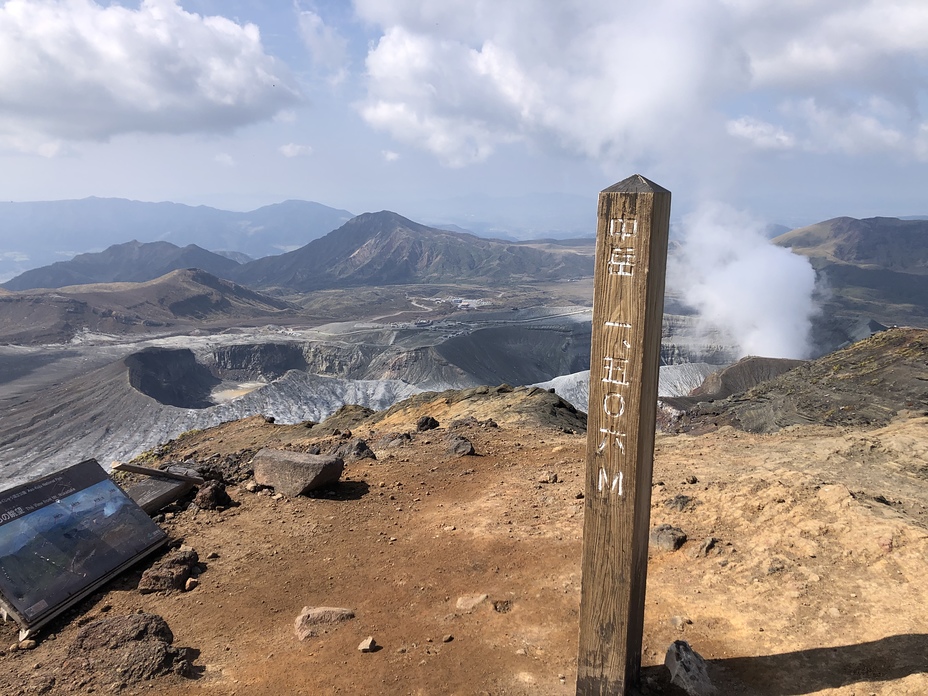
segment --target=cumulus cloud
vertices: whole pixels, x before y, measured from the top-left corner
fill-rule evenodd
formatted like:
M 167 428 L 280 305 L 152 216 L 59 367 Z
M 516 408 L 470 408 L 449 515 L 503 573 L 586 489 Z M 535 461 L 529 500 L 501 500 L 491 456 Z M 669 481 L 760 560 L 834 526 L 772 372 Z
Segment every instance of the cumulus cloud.
M 397 152 L 389 150 L 384 150 L 381 152 L 383 159 L 387 162 L 393 162 L 399 160 L 401 156 Z
M 385 25 L 384 34 L 367 56 L 368 96 L 361 113 L 373 125 L 389 132 L 399 140 L 426 147 L 449 164 L 460 165 L 484 159 L 503 143 L 527 140 L 595 158 L 616 158 L 639 154 L 651 144 L 689 131 L 701 121 L 712 98 L 727 82 L 748 82 L 746 57 L 725 38 L 726 25 L 711 0 L 696 0 L 686 4 L 659 2 L 636 8 L 606 3 L 594 10 L 583 0 L 547 4 L 450 1 L 424 9 L 412 3 L 377 3 L 364 0 L 356 4 L 363 17 Z
M 764 224 L 739 211 L 718 202 L 703 205 L 683 220 L 681 245 L 668 258 L 667 282 L 669 288 L 697 311 L 706 332 L 718 332 L 725 340 L 739 347 L 742 355 L 790 358 L 804 358 L 809 356 L 811 320 L 816 310 L 813 294 L 815 287 L 815 273 L 808 259 L 771 243 L 764 235 Z
M 522 0 L 500 3 L 489 0 L 446 0 L 440 4 L 409 1 L 355 0 L 357 14 L 383 32 L 366 56 L 367 94 L 360 109 L 365 120 L 399 140 L 428 150 L 450 165 L 459 166 L 483 160 L 506 143 L 527 142 L 536 147 L 554 148 L 607 163 L 639 161 L 646 157 L 677 158 L 702 146 L 705 151 L 734 141 L 767 151 L 798 149 L 809 152 L 902 152 L 919 156 L 923 129 L 928 124 L 925 62 L 928 58 L 928 10 L 922 0 L 821 0 L 817 2 L 752 0 L 661 0 L 633 5 L 605 0 L 570 0 L 544 4 Z
M 284 156 L 288 158 L 293 158 L 299 156 L 307 156 L 312 154 L 313 150 L 312 146 L 289 143 L 278 148 L 279 152 Z
M 329 81 L 335 84 L 342 82 L 348 76 L 348 41 L 334 27 L 327 25 L 318 13 L 308 10 L 301 10 L 299 14 L 299 26 L 300 34 L 311 56 L 314 66 L 319 70 L 327 74 Z
M 217 16 L 202 16 L 183 10 L 175 0 L 144 0 L 137 9 L 85 0 L 8 0 L 0 5 L 0 144 L 8 148 L 51 155 L 66 141 L 103 140 L 127 132 L 174 133 L 226 131 L 271 117 L 282 109 L 301 99 L 285 67 L 264 51 L 258 27 Z

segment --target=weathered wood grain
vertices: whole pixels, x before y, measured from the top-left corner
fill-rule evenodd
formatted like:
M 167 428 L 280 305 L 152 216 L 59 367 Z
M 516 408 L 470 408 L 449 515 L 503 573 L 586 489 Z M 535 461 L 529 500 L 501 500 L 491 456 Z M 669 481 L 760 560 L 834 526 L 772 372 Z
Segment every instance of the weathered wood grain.
M 671 193 L 637 174 L 601 192 L 599 199 L 593 312 L 581 598 L 577 693 L 583 696 L 629 694 L 639 680 L 648 551 L 649 518 L 662 315 Z

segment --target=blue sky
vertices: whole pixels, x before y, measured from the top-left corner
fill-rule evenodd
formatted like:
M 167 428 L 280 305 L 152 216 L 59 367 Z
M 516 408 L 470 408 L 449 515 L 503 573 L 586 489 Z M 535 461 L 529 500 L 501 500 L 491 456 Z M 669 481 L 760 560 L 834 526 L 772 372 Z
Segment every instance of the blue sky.
M 0 197 L 16 201 L 94 196 L 173 201 L 245 210 L 291 198 L 312 200 L 357 212 L 388 208 L 430 222 L 471 213 L 490 197 L 512 217 L 529 201 L 594 200 L 598 190 L 637 172 L 674 191 L 674 216 L 682 216 L 710 198 L 767 221 L 798 225 L 834 216 L 928 215 L 928 2 L 917 0 L 656 0 L 647 3 L 591 0 L 433 0 L 278 1 L 238 0 L 151 0 L 115 3 L 89 0 L 0 0 Z

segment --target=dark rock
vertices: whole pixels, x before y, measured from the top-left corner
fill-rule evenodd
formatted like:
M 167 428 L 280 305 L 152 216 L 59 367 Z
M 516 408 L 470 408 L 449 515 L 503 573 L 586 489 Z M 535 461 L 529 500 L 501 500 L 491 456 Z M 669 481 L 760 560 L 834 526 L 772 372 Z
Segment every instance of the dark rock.
M 650 537 L 650 545 L 665 551 L 676 551 L 687 541 L 687 535 L 680 529 L 667 524 L 663 524 L 655 527 L 651 530 Z
M 254 450 L 243 450 L 243 451 L 218 457 L 212 457 L 202 464 L 195 467 L 195 471 L 206 480 L 215 480 L 220 481 L 227 485 L 233 485 L 241 483 L 252 477 L 253 473 L 250 463 Z
M 494 600 L 492 603 L 493 610 L 498 613 L 509 613 L 512 608 L 512 600 Z
M 264 416 L 264 422 L 270 424 L 274 424 L 275 422 L 275 417 L 271 416 Z
M 146 594 L 161 591 L 184 590 L 188 579 L 193 574 L 193 570 L 199 560 L 197 553 L 191 548 L 182 548 L 168 553 L 158 561 L 155 565 L 143 572 L 138 587 L 139 592 Z
M 672 683 L 680 687 L 690 696 L 713 696 L 719 692 L 709 680 L 705 660 L 691 648 L 687 642 L 678 640 L 669 647 L 664 662 L 670 673 Z
M 439 427 L 439 422 L 431 416 L 426 415 L 419 418 L 416 423 L 416 430 L 419 432 L 423 432 L 429 430 L 434 429 Z
M 212 510 L 220 508 L 227 508 L 232 504 L 232 500 L 226 491 L 225 485 L 220 481 L 212 480 L 201 486 L 193 501 L 200 509 Z
M 475 454 L 475 449 L 471 441 L 464 437 L 459 435 L 457 435 L 450 439 L 449 440 L 449 452 L 459 456 L 467 456 Z
M 338 481 L 344 469 L 344 463 L 341 458 L 329 455 L 316 455 L 265 448 L 259 451 L 252 461 L 255 479 L 258 484 L 273 487 L 277 492 L 291 497 L 300 495 L 330 483 Z
M 673 498 L 668 500 L 664 503 L 667 508 L 682 511 L 686 509 L 687 507 L 693 500 L 690 496 L 685 495 L 677 495 Z
M 360 438 L 356 438 L 337 446 L 328 454 L 341 458 L 346 462 L 352 462 L 367 459 L 376 459 L 376 455 L 365 440 Z
M 152 679 L 157 676 L 171 673 L 186 674 L 190 667 L 187 657 L 187 650 L 172 648 L 174 637 L 169 627 L 162 617 L 152 614 L 143 613 L 124 616 L 108 617 L 91 623 L 81 629 L 68 649 L 65 667 L 72 671 L 89 673 L 95 679 L 116 680 L 125 685 Z

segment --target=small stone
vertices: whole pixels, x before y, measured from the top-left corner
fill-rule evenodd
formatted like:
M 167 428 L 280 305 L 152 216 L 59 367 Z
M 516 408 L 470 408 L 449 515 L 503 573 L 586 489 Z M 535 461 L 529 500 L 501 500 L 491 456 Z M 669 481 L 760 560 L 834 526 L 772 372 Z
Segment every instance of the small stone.
M 687 541 L 687 535 L 680 529 L 667 524 L 663 524 L 655 527 L 651 530 L 650 537 L 650 541 L 651 545 L 659 549 L 672 552 L 677 550 Z
M 196 578 L 188 578 L 185 584 L 184 590 L 188 592 L 194 589 L 199 586 L 199 582 Z
M 470 456 L 475 455 L 476 451 L 471 441 L 464 437 L 459 435 L 457 435 L 449 439 L 449 452 L 459 456 Z
M 552 484 L 558 482 L 558 475 L 553 472 L 544 472 L 538 479 L 538 483 L 545 483 Z
M 710 683 L 704 659 L 690 647 L 688 642 L 677 640 L 668 648 L 664 663 L 670 672 L 672 684 L 679 686 L 690 696 L 713 696 L 718 693 L 717 689 Z
M 692 501 L 691 497 L 686 495 L 677 495 L 673 498 L 665 501 L 664 505 L 668 508 L 680 511 L 684 511 Z
M 694 555 L 695 558 L 703 557 L 707 557 L 712 550 L 716 548 L 716 546 L 719 542 L 719 540 L 713 537 L 707 537 L 696 551 Z
M 443 635 L 442 642 L 447 643 L 451 643 L 454 639 L 454 638 L 452 634 L 448 634 L 444 636 Z
M 355 615 L 353 611 L 347 608 L 331 607 L 310 607 L 306 606 L 295 620 L 294 625 L 294 631 L 300 641 L 318 635 L 319 626 L 337 624 L 352 619 Z
M 220 481 L 212 480 L 201 486 L 193 501 L 200 509 L 211 510 L 228 507 L 233 503 L 227 492 L 224 484 Z
M 259 490 L 260 486 L 255 481 L 251 480 L 244 485 L 245 490 L 251 493 L 254 493 Z
M 698 483 L 698 478 L 694 475 L 690 475 L 686 480 L 687 485 L 688 484 L 693 485 Z
M 471 612 L 480 604 L 488 599 L 488 594 L 473 594 L 459 597 L 456 602 L 456 606 L 458 610 L 466 612 Z
M 28 639 L 19 642 L 18 647 L 21 650 L 32 650 L 36 648 L 38 644 L 36 640 Z
M 368 653 L 373 652 L 379 647 L 373 637 L 369 636 L 361 642 L 358 646 L 358 650 L 363 653 Z
M 214 560 L 219 558 L 220 557 L 218 553 L 214 551 L 207 553 L 206 558 L 209 560 Z
M 494 600 L 492 603 L 493 610 L 498 613 L 508 613 L 512 608 L 512 601 L 507 599 L 508 600 Z
M 516 650 L 516 655 L 524 656 L 527 655 L 527 651 L 523 648 L 520 648 Z

